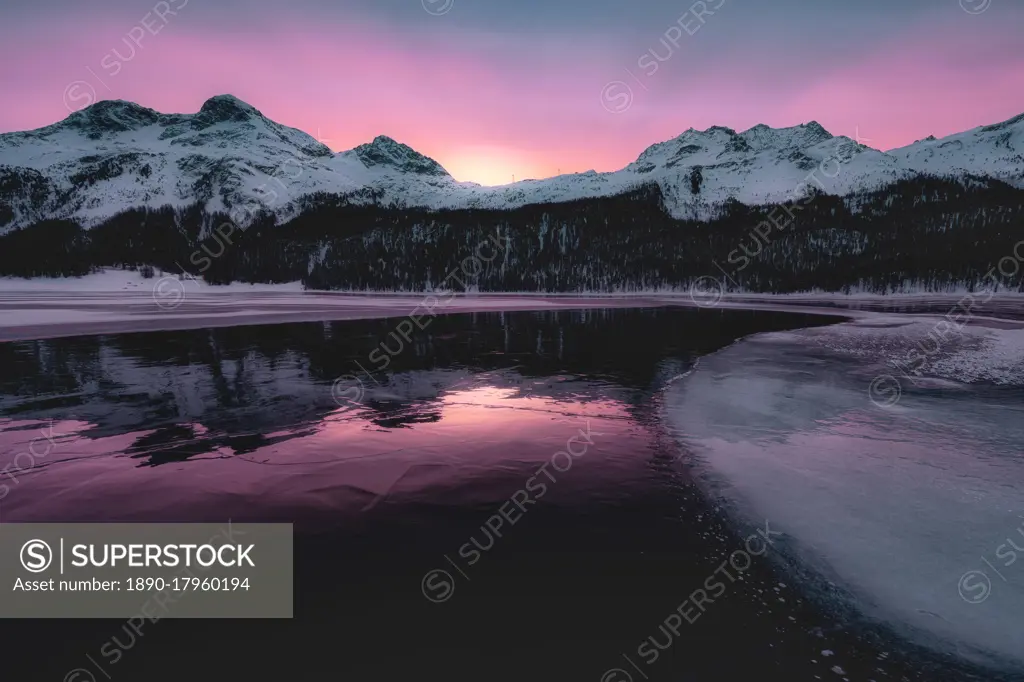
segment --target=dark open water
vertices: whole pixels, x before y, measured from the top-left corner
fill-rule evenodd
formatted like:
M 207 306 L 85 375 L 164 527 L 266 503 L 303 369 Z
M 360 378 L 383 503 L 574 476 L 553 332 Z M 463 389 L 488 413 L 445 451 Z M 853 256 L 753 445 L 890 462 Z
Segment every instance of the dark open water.
M 1 623 L 4 680 L 419 680 L 575 680 L 613 682 L 649 680 L 968 680 L 973 673 L 956 661 L 900 641 L 881 627 L 864 627 L 819 597 L 812 601 L 755 540 L 764 526 L 738 523 L 700 494 L 684 452 L 659 421 L 661 390 L 690 369 L 697 358 L 752 333 L 833 323 L 835 318 L 760 312 L 660 309 L 466 314 L 437 318 L 377 372 L 368 356 L 395 329 L 398 320 L 350 321 L 92 337 L 0 344 L 0 466 L 8 465 L 45 426 L 58 434 L 51 452 L 19 475 L 0 505 L 2 522 L 85 521 L 290 521 L 295 523 L 295 617 L 292 621 L 160 620 L 133 638 L 119 621 L 8 621 Z M 100 652 L 115 637 L 122 654 L 116 662 Z M 515 522 L 491 520 L 503 505 Z M 557 457 L 573 437 L 574 458 Z M 698 607 L 688 599 L 703 588 Z

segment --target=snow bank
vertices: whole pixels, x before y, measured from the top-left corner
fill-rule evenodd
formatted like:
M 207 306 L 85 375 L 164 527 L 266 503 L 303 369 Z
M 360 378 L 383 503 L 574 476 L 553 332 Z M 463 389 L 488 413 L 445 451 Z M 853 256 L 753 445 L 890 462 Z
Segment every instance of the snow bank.
M 108 268 L 95 273 L 80 277 L 32 278 L 0 277 L 0 295 L 12 292 L 129 292 L 136 291 L 150 296 L 155 285 L 168 276 L 159 273 L 148 279 L 144 278 L 139 271 Z M 253 284 L 238 282 L 225 285 L 211 285 L 197 280 L 185 280 L 183 284 L 194 289 L 201 288 L 204 293 L 214 294 L 220 293 L 255 292 L 298 292 L 303 290 L 302 284 L 298 282 L 283 284 Z
M 958 329 L 943 324 L 943 319 L 928 317 L 917 319 L 888 315 L 880 315 L 846 324 L 806 331 L 801 336 L 832 352 L 880 364 L 880 376 L 892 376 L 914 384 L 918 378 L 942 379 L 963 383 L 987 382 L 1002 385 L 1024 385 L 1024 328 L 999 329 L 978 325 L 968 326 Z

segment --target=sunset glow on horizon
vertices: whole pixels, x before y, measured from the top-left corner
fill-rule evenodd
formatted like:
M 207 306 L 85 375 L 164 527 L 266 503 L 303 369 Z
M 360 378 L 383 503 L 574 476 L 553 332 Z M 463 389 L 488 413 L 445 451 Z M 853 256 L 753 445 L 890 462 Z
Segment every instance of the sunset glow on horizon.
M 439 16 L 418 1 L 350 2 L 343 11 L 308 0 L 291 3 L 287 17 L 232 13 L 230 4 L 214 7 L 187 0 L 156 4 L 177 9 L 174 15 L 125 1 L 119 9 L 105 8 L 103 17 L 73 4 L 63 8 L 59 20 L 29 4 L 14 7 L 0 30 L 7 107 L 0 111 L 0 132 L 35 129 L 58 121 L 95 99 L 124 99 L 164 112 L 194 113 L 211 96 L 230 93 L 253 105 L 274 121 L 303 130 L 340 152 L 385 134 L 436 160 L 457 179 L 491 185 L 589 170 L 612 171 L 631 163 L 648 146 L 677 136 L 687 129 L 722 125 L 741 131 L 760 123 L 780 128 L 816 120 L 833 134 L 865 137 L 868 145 L 883 150 L 1004 120 L 1024 112 L 1024 49 L 1018 35 L 1024 8 L 996 1 L 984 13 L 970 14 L 953 1 L 943 8 L 917 0 L 873 17 L 867 6 L 888 7 L 877 0 L 829 13 L 742 8 L 726 1 L 701 24 L 680 22 L 688 7 L 660 1 L 639 11 L 629 29 L 621 27 L 623 9 L 576 7 L 576 15 L 530 0 L 512 8 L 485 8 L 458 2 Z M 544 21 L 544 32 L 526 32 L 526 21 Z

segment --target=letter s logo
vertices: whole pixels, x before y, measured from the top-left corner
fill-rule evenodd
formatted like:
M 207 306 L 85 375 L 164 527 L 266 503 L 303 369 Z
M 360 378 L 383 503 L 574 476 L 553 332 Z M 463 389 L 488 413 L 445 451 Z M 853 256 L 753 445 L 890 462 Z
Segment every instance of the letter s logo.
M 35 539 L 27 541 L 22 547 L 20 554 L 20 559 L 23 566 L 26 570 L 32 573 L 39 573 L 46 570 L 52 562 L 53 555 L 51 549 L 47 543 L 41 540 Z
M 68 111 L 73 113 L 91 105 L 96 101 L 96 93 L 94 88 L 88 82 L 79 80 L 69 84 L 64 91 L 63 100 Z

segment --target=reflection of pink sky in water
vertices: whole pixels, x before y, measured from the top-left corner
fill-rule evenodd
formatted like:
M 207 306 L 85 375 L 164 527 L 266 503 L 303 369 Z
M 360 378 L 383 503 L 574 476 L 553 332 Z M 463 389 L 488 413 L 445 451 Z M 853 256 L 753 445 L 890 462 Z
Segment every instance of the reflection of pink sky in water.
M 558 496 L 584 494 L 610 480 L 613 486 L 642 474 L 642 448 L 651 438 L 629 416 L 624 405 L 613 400 L 581 401 L 524 396 L 514 389 L 487 386 L 448 393 L 436 401 L 408 405 L 401 411 L 427 421 L 386 429 L 369 421 L 367 411 L 340 409 L 315 425 L 312 433 L 237 456 L 228 446 L 183 461 L 140 467 L 147 460 L 123 455 L 146 430 L 95 439 L 85 435 L 94 425 L 71 421 L 55 421 L 53 428 L 58 437 L 48 456 L 37 458 L 37 468 L 17 474 L 18 482 L 0 504 L 0 519 L 11 521 L 103 521 L 255 519 L 289 520 L 299 515 L 320 512 L 342 517 L 388 504 L 415 501 L 448 504 L 499 504 L 515 491 L 589 422 L 593 444 L 562 474 L 550 468 Z M 0 421 L 0 469 L 28 448 L 48 422 Z M 192 427 L 201 439 L 208 431 L 198 423 Z

